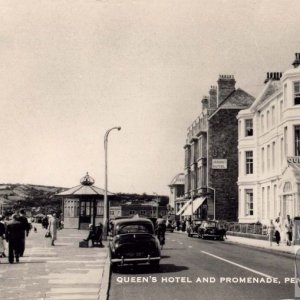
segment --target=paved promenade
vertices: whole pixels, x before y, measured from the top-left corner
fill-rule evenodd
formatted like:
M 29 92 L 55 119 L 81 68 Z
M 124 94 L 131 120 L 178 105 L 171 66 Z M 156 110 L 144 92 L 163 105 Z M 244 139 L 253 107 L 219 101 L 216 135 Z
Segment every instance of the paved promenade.
M 103 277 L 107 254 L 107 248 L 79 248 L 78 242 L 87 236 L 88 232 L 69 229 L 65 229 L 58 231 L 58 239 L 55 246 L 51 246 L 51 240 L 44 237 L 46 231 L 38 224 L 32 224 L 37 227 L 37 234 L 32 230 L 29 236 L 26 240 L 26 249 L 23 257 L 20 258 L 20 263 L 9 264 L 7 258 L 0 258 L 0 299 L 23 299 L 34 300 L 38 299 L 65 300 L 78 299 L 82 300 L 95 299 L 105 299 L 104 295 L 106 286 L 101 288 L 101 283 L 108 284 L 108 279 L 107 274 Z
M 38 223 L 33 225 L 38 229 L 36 233 L 32 230 L 26 241 L 26 248 L 24 257 L 20 258 L 20 263 L 9 264 L 7 258 L 0 258 L 0 299 L 12 300 L 42 300 L 46 299 L 53 300 L 105 300 L 109 282 L 109 271 L 110 267 L 107 258 L 107 248 L 79 248 L 77 243 L 87 236 L 88 232 L 69 229 L 64 229 L 58 232 L 58 239 L 55 247 L 51 246 L 51 240 L 44 237 L 45 232 Z M 256 247 L 266 251 L 290 254 L 294 254 L 295 246 L 288 247 L 283 243 L 278 247 L 275 242 L 271 247 L 269 242 L 233 236 L 228 236 L 227 243 L 239 243 L 252 247 Z

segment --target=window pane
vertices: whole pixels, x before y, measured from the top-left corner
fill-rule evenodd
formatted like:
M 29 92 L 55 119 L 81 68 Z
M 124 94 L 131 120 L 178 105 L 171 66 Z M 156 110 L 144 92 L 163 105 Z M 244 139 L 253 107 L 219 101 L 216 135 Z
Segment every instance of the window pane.
M 295 156 L 300 156 L 300 126 L 295 126 Z
M 248 189 L 246 190 L 245 191 L 246 208 L 246 215 L 253 215 L 253 191 L 252 189 Z
M 246 120 L 245 121 L 245 131 L 246 129 L 245 135 L 248 136 L 253 136 L 253 123 L 252 119 L 248 119 Z
M 300 82 L 295 82 L 294 85 L 294 97 L 295 105 L 299 105 L 300 103 Z
M 251 151 L 246 151 L 246 174 L 253 174 L 253 152 Z

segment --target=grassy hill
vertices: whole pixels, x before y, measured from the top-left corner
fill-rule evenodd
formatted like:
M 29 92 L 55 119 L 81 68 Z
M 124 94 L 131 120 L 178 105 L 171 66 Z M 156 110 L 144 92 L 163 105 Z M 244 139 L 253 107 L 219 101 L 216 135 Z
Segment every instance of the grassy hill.
M 53 197 L 56 193 L 62 192 L 65 188 L 59 187 L 47 186 L 24 184 L 0 184 L 0 200 L 4 205 L 4 211 L 10 212 L 24 207 L 28 211 L 35 212 L 48 213 L 54 211 L 60 212 L 61 208 L 61 204 L 60 199 Z
M 54 197 L 54 195 L 66 189 L 61 187 L 47 186 L 24 184 L 0 184 L 0 204 L 4 203 L 4 213 L 6 212 L 10 213 L 23 207 L 30 215 L 30 211 L 34 215 L 38 213 L 47 214 L 54 212 L 60 213 L 62 207 L 61 198 Z M 168 204 L 169 200 L 168 196 L 164 196 L 141 194 L 135 194 L 117 193 L 111 203 L 111 205 L 118 205 L 126 203 L 145 203 L 159 200 L 158 201 L 159 205 L 163 206 Z

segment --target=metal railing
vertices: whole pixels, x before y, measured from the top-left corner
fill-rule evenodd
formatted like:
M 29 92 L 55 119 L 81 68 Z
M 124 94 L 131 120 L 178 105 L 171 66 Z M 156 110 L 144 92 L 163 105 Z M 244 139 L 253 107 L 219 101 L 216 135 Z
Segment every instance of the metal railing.
M 267 227 L 266 225 L 258 224 L 250 224 L 232 223 L 228 223 L 227 225 L 228 231 L 243 233 L 254 234 L 263 235 L 267 235 Z

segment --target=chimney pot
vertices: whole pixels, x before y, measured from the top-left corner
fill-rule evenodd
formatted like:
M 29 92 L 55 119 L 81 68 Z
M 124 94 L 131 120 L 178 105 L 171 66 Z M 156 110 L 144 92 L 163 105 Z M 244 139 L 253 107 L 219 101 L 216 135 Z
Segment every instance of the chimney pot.
M 300 64 L 300 53 L 295 53 L 295 59 L 293 63 L 291 64 L 295 67 L 293 68 L 297 68 Z
M 218 106 L 234 91 L 235 91 L 235 84 L 236 82 L 233 75 L 231 75 L 225 74 L 227 75 L 222 75 L 219 77 L 218 84 L 218 102 L 217 100 Z
M 282 72 L 267 72 L 267 75 L 265 80 L 264 83 L 266 83 L 271 80 L 280 80 L 282 76 Z

